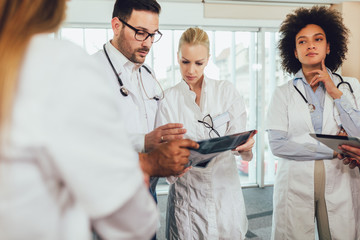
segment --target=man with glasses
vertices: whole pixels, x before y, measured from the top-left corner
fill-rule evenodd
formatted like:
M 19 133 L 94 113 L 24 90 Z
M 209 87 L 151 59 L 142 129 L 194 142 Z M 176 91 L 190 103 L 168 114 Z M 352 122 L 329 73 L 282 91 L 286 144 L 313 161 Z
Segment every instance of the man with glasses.
M 154 72 L 149 67 L 144 65 L 144 61 L 151 48 L 152 44 L 160 40 L 162 35 L 159 29 L 159 15 L 161 8 L 159 4 L 154 0 L 117 0 L 114 5 L 113 16 L 111 23 L 114 34 L 113 39 L 105 44 L 103 49 L 94 55 L 103 62 L 109 73 L 106 77 L 113 86 L 119 96 L 119 105 L 126 117 L 124 120 L 131 139 L 132 144 L 137 152 L 148 152 L 160 145 L 161 143 L 176 139 L 182 139 L 186 130 L 182 128 L 183 124 L 171 123 L 154 129 L 154 125 L 155 117 L 158 105 L 157 101 L 163 97 L 163 91 L 154 76 Z M 177 163 L 169 164 L 170 163 L 147 162 L 140 160 L 140 165 L 146 175 L 153 176 L 159 176 L 158 172 L 161 171 L 161 176 L 170 175 L 173 171 L 171 166 L 177 166 Z M 156 201 L 155 186 L 156 188 L 157 178 L 150 178 L 150 190 Z

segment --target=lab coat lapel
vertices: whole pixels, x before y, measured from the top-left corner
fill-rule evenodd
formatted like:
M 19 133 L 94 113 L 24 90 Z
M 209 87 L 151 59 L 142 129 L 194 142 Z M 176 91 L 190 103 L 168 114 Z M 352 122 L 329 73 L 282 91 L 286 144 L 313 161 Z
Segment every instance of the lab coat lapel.
M 292 111 L 296 111 L 298 112 L 300 116 L 298 117 L 302 117 L 311 132 L 314 132 L 314 128 L 312 123 L 310 114 L 308 106 L 308 104 L 306 104 L 304 100 L 301 96 L 296 90 L 293 85 L 293 82 L 288 83 L 292 85 L 290 86 L 292 95 L 293 96 L 294 106 L 289 105 L 291 106 L 289 107 L 294 107 L 294 110 Z M 305 90 L 303 85 L 300 80 L 296 82 L 296 86 L 303 95 L 306 96 Z
M 134 81 L 131 80 L 131 75 L 129 75 L 121 66 L 119 73 L 119 75 L 123 83 L 123 86 L 128 90 L 131 95 L 133 95 L 137 96 L 137 88 Z
M 328 133 L 332 127 L 334 125 L 330 124 L 333 123 L 335 117 L 334 110 L 334 103 L 335 105 L 333 98 L 329 95 L 327 91 L 325 90 L 324 110 L 323 115 L 323 123 L 322 132 L 324 133 Z M 335 77 L 330 71 L 329 69 L 328 72 L 336 87 L 339 81 L 338 79 L 334 79 Z
M 124 87 L 128 90 L 131 95 L 138 95 L 137 92 L 137 87 L 133 81 L 131 81 L 131 75 L 130 75 L 125 71 L 125 67 L 124 66 L 129 60 L 120 52 L 109 42 L 107 43 L 106 44 L 106 48 L 107 50 L 112 63 L 114 66 L 122 82 Z
M 336 109 L 336 114 L 334 112 L 335 107 L 335 103 L 333 99 L 327 91 L 325 90 L 324 110 L 323 115 L 323 123 L 322 132 L 325 133 L 329 133 L 333 127 L 333 123 L 335 119 L 336 122 L 335 116 L 339 114 Z M 334 83 L 336 87 L 339 82 L 340 82 L 340 79 L 334 75 L 333 75 L 329 69 L 326 70 Z M 338 120 L 339 120 L 338 124 L 341 124 L 340 120 L 340 116 L 339 118 Z
M 328 127 L 328 126 L 332 128 L 332 124 L 329 124 L 330 121 L 333 122 L 333 114 L 334 102 L 331 96 L 326 92 L 324 103 L 323 119 L 322 132 L 325 133 L 326 133 L 330 130 L 326 128 Z

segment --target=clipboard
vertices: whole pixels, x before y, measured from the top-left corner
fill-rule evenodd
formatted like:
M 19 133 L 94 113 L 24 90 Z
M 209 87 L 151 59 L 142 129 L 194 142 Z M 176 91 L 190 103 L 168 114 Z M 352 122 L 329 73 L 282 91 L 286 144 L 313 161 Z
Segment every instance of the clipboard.
M 347 145 L 355 147 L 360 147 L 360 139 L 356 137 L 342 136 L 335 135 L 319 134 L 310 133 L 310 136 L 314 138 L 325 145 L 337 152 L 339 153 L 343 153 L 342 151 L 338 149 L 338 146 L 341 145 Z
M 202 154 L 209 154 L 221 152 L 234 149 L 238 146 L 244 144 L 249 138 L 256 130 L 245 131 L 247 132 L 238 133 L 221 137 L 198 141 L 199 147 L 198 149 L 192 149 L 195 151 Z

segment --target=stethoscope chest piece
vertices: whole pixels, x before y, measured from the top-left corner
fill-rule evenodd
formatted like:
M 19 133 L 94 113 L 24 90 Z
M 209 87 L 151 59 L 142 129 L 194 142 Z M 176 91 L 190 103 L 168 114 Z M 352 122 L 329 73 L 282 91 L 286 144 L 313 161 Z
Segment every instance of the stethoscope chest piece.
M 314 109 L 316 109 L 314 105 L 309 103 L 308 104 L 308 108 L 311 114 L 312 113 L 316 110 Z
M 122 86 L 120 89 L 120 93 L 124 96 L 128 96 L 129 94 L 128 90 L 124 87 Z

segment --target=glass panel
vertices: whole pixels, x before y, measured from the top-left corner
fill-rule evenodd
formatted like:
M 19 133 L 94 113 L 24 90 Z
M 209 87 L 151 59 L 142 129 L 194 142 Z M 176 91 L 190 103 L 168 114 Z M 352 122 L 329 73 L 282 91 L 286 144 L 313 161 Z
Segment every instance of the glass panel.
M 173 66 L 174 63 L 172 59 L 173 59 L 174 51 L 173 46 L 174 42 L 173 37 L 173 30 L 162 30 L 163 35 L 160 41 L 153 44 L 152 49 L 153 59 L 152 57 L 153 63 L 153 67 L 157 78 L 163 88 L 166 89 L 174 85 Z M 175 74 L 175 79 L 179 77 L 180 71 Z
M 107 30 L 105 29 L 85 29 L 85 33 L 84 31 L 85 37 L 85 47 L 86 51 L 90 54 L 93 54 L 102 49 L 103 45 L 103 44 L 107 42 Z
M 83 29 L 81 28 L 62 28 L 60 32 L 60 38 L 62 39 L 66 39 L 82 47 L 84 47 L 84 38 Z
M 215 63 L 213 68 L 210 68 L 206 74 L 208 75 L 212 74 L 215 79 L 227 80 L 233 83 L 238 91 L 244 99 L 248 114 L 247 125 L 246 129 L 256 129 L 256 76 L 254 73 L 253 66 L 255 65 L 256 43 L 256 33 L 250 32 L 241 32 L 217 31 L 213 34 L 208 32 L 209 36 L 213 36 L 214 43 L 211 45 L 216 49 L 211 49 L 211 52 L 216 56 L 209 62 Z M 241 183 L 247 185 L 256 183 L 256 151 L 254 151 L 254 157 L 252 161 L 248 162 L 241 159 L 241 157 L 236 157 L 237 164 Z
M 113 30 L 111 29 L 107 29 L 107 41 L 111 40 L 113 37 Z
M 265 97 L 265 101 L 267 104 L 265 108 L 267 113 L 268 105 L 270 102 L 273 93 L 276 87 L 284 83 L 289 79 L 284 73 L 281 68 L 280 57 L 278 53 L 277 45 L 279 38 L 279 34 L 274 32 L 267 32 L 265 35 L 265 43 L 266 55 L 265 59 L 266 65 L 264 69 L 266 78 L 264 83 L 266 86 L 265 90 L 266 92 Z M 265 184 L 273 184 L 277 167 L 278 158 L 272 154 L 269 144 L 268 139 L 268 135 L 265 131 L 265 147 L 264 151 L 265 165 Z

